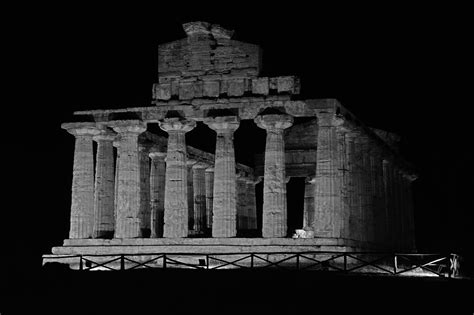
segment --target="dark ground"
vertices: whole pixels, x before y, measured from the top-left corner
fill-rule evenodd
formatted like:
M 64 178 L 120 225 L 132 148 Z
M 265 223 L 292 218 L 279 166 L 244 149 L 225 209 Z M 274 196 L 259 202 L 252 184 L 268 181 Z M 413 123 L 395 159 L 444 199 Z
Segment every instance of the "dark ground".
M 331 273 L 292 271 L 173 271 L 167 270 L 108 272 L 74 272 L 51 268 L 33 276 L 24 274 L 26 282 L 17 282 L 14 288 L 4 293 L 1 314 L 186 314 L 373 314 L 385 314 L 393 311 L 402 314 L 472 314 L 474 307 L 472 299 L 473 281 L 442 278 L 406 278 L 346 275 Z

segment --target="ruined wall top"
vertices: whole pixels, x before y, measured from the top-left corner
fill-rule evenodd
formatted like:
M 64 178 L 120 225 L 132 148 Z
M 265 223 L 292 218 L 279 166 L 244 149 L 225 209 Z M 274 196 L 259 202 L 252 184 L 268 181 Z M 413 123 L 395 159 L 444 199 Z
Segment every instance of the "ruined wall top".
M 183 39 L 159 45 L 158 68 L 159 83 L 166 83 L 176 79 L 199 77 L 209 75 L 219 75 L 226 74 L 243 77 L 256 77 L 260 73 L 261 65 L 261 50 L 257 45 L 231 40 L 234 31 L 225 29 L 218 25 L 212 24 L 205 22 L 190 22 L 182 25 L 187 37 Z

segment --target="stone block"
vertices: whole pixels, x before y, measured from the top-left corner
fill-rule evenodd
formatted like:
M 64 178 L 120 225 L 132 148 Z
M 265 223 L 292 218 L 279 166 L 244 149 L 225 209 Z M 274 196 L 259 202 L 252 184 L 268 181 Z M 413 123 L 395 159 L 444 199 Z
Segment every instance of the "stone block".
M 154 98 L 156 99 L 165 100 L 169 100 L 171 97 L 171 84 L 167 83 L 162 83 L 164 84 L 155 84 L 154 87 Z
M 218 97 L 220 93 L 220 86 L 219 81 L 203 81 L 203 96 L 206 97 Z
M 185 83 L 181 82 L 179 86 L 179 99 L 182 100 L 189 100 L 193 98 L 194 98 L 194 85 L 191 83 Z
M 269 78 L 267 77 L 264 77 L 260 78 L 252 79 L 252 93 L 255 94 L 268 95 L 269 91 Z
M 277 77 L 277 87 L 278 93 L 284 92 L 288 92 L 292 93 L 294 91 L 295 87 L 295 77 L 293 76 L 280 76 L 282 77 Z
M 240 78 L 236 79 L 230 79 L 228 82 L 228 88 L 227 92 L 228 96 L 242 96 L 244 93 L 244 80 L 243 78 Z

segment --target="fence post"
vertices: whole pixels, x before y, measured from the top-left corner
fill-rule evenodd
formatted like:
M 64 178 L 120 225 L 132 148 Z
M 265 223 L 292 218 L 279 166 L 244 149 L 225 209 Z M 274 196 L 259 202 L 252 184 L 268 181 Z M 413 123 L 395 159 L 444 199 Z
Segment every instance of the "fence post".
M 82 255 L 79 255 L 80 262 L 79 263 L 79 270 L 81 270 L 82 272 L 83 268 L 83 262 Z
M 300 257 L 298 252 L 296 255 L 296 266 L 298 271 L 300 267 L 300 259 L 299 259 Z
M 124 256 L 125 255 L 121 254 L 120 259 L 120 270 L 125 270 L 125 265 Z
M 251 255 L 251 267 L 253 270 L 254 264 L 254 254 L 253 253 L 249 254 Z
M 166 254 L 163 254 L 163 269 L 166 269 L 167 267 Z
M 206 269 L 209 269 L 209 254 L 206 254 Z

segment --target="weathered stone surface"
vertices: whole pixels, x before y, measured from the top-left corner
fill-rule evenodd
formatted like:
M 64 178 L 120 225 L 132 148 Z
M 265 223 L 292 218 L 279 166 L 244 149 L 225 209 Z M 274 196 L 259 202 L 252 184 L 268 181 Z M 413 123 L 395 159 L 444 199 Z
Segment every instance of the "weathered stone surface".
M 212 237 L 236 237 L 236 218 L 237 214 L 236 201 L 236 182 L 235 157 L 233 139 L 233 133 L 239 126 L 240 122 L 238 118 L 234 116 L 209 118 L 204 121 L 207 125 L 217 133 L 216 140 L 216 146 L 214 170 L 213 214 L 212 231 Z
M 114 182 L 115 171 L 114 166 L 113 142 L 116 136 L 116 135 L 108 130 L 101 130 L 101 133 L 93 138 L 97 143 L 96 169 L 95 176 L 94 201 L 94 219 L 93 238 L 110 237 L 114 230 L 115 221 L 114 214 L 115 187 Z
M 343 122 L 332 112 L 317 112 L 318 124 L 318 145 L 315 181 L 315 205 L 314 232 L 316 237 L 340 237 L 341 233 L 341 215 L 342 209 L 341 204 L 342 168 L 339 142 L 340 133 L 337 132 L 337 126 Z
M 120 157 L 118 173 L 118 186 L 117 190 L 118 198 L 117 197 L 118 207 L 116 211 L 115 233 L 114 238 L 130 238 L 141 237 L 140 222 L 140 164 L 139 157 L 138 136 L 146 130 L 146 125 L 138 121 L 116 121 L 111 125 L 116 133 L 118 133 L 120 141 Z
M 247 216 L 248 220 L 247 225 L 248 223 L 248 229 L 252 230 L 256 230 L 257 228 L 257 215 L 256 202 L 255 185 L 260 181 L 255 181 L 251 179 L 246 179 L 246 200 Z
M 196 161 L 197 160 L 187 159 L 186 163 L 187 167 L 187 187 L 188 221 L 188 226 L 189 234 L 195 234 L 194 227 L 194 191 L 193 174 L 193 170 L 192 168 Z
M 206 194 L 205 171 L 207 165 L 201 163 L 197 163 L 192 166 L 193 176 L 192 178 L 193 182 L 193 188 L 194 196 L 193 194 L 194 202 L 194 212 L 193 210 L 194 218 L 194 222 L 193 229 L 196 234 L 202 234 L 205 232 L 206 224 Z
M 165 182 L 166 180 L 165 174 L 166 170 L 166 165 L 165 161 L 166 153 L 154 150 L 153 150 L 148 154 L 151 159 L 150 174 L 150 195 L 151 217 L 150 221 L 151 233 L 150 237 L 153 238 L 163 237 L 164 213 Z
M 292 116 L 284 115 L 265 115 L 256 117 L 255 122 L 259 128 L 266 129 L 267 135 L 266 139 L 265 156 L 264 185 L 263 215 L 262 220 L 263 225 L 262 232 L 263 237 L 287 237 L 287 212 L 286 189 L 285 158 L 283 131 L 294 123 Z
M 258 78 L 252 79 L 252 93 L 255 94 L 268 95 L 269 93 L 269 78 L 267 77 L 260 77 L 262 78 Z
M 314 185 L 315 181 L 315 177 L 307 177 L 305 180 L 304 204 L 303 225 L 303 229 L 306 231 L 313 231 L 314 221 L 314 193 L 315 187 Z
M 178 118 L 168 118 L 159 122 L 160 128 L 167 132 L 169 136 L 168 139 L 166 165 L 165 204 L 164 223 L 164 232 L 163 236 L 168 238 L 177 237 L 188 237 L 188 211 L 187 188 L 187 178 L 186 153 L 185 133 L 193 129 L 196 125 L 195 121 L 182 120 Z
M 150 235 L 151 208 L 150 207 L 150 166 L 149 151 L 149 147 L 144 145 L 139 145 L 139 152 L 140 174 L 140 184 L 139 191 L 140 197 L 139 201 L 140 215 L 140 227 L 142 236 L 146 235 Z
M 92 237 L 93 229 L 94 207 L 94 178 L 93 143 L 92 137 L 100 133 L 94 123 L 64 123 L 61 127 L 70 133 L 75 136 L 75 145 L 73 169 L 72 191 L 71 202 L 71 210 L 69 238 L 88 238 Z
M 206 228 L 208 229 L 212 229 L 213 213 L 213 197 L 214 173 L 214 169 L 215 168 L 211 167 L 205 170 L 205 182 L 206 204 Z

